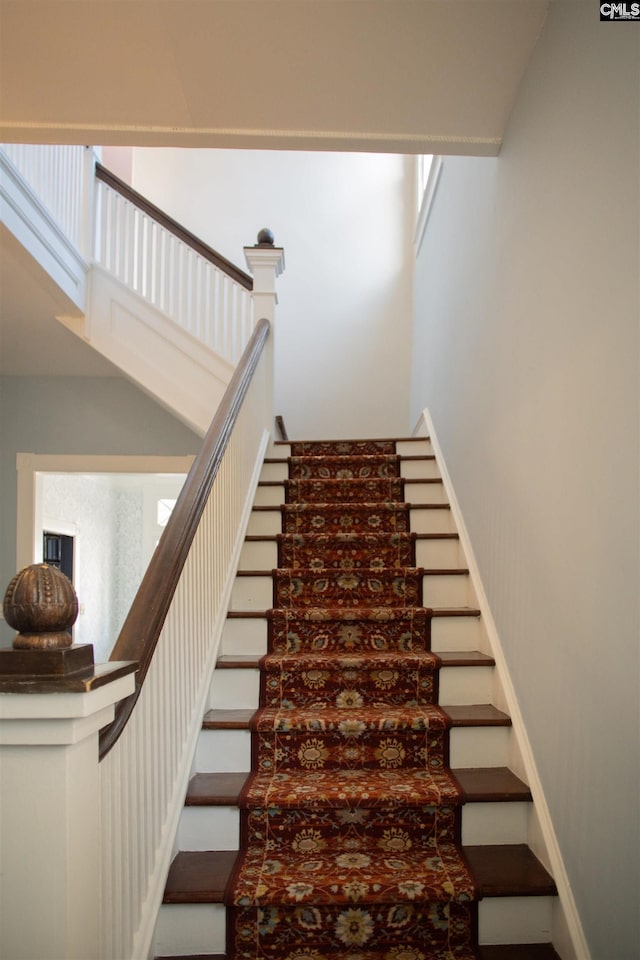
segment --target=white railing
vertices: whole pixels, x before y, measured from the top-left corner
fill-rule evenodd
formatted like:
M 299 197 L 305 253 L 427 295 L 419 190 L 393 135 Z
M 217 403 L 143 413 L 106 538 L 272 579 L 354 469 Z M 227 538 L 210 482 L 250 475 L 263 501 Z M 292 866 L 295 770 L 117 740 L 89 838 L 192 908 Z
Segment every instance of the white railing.
M 90 217 L 93 193 L 93 178 L 94 156 L 92 148 L 80 146 L 13 144 L 4 144 L 0 148 L 73 246 L 85 257 L 90 257 Z
M 250 385 L 209 496 L 157 644 L 138 701 L 119 739 L 100 764 L 103 876 L 102 958 L 109 960 L 147 957 L 161 898 L 180 809 L 185 794 L 195 742 L 201 722 L 239 554 L 272 419 L 272 350 L 268 339 Z
M 167 317 L 181 329 L 208 347 L 230 364 L 235 365 L 248 342 L 255 324 L 250 277 L 189 233 L 95 162 L 95 153 L 92 147 L 52 145 L 3 144 L 0 149 L 33 197 L 47 213 L 71 246 L 88 262 L 99 266 Z
M 250 337 L 254 324 L 250 283 L 235 278 L 218 265 L 207 255 L 203 244 L 186 242 L 158 218 L 150 204 L 141 205 L 99 178 L 96 182 L 95 262 L 168 317 L 181 328 L 232 364 L 237 362 Z M 234 268 L 231 272 L 240 275 L 241 271 Z

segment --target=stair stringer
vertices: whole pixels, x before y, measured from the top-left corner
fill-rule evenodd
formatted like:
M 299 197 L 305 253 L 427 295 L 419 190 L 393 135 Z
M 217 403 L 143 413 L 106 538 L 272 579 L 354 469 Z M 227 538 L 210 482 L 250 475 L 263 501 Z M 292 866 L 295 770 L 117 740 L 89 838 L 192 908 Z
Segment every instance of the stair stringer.
M 60 322 L 113 364 L 157 402 L 201 436 L 205 434 L 234 371 L 234 366 L 175 323 L 166 315 L 99 266 L 93 265 L 89 274 L 86 314 L 83 318 L 57 317 Z
M 510 764 L 516 774 L 526 782 L 532 793 L 532 813 L 529 825 L 529 846 L 553 876 L 558 891 L 553 914 L 552 941 L 558 953 L 566 960 L 590 960 L 590 954 L 582 925 L 559 846 L 516 694 L 510 675 L 498 631 L 490 607 L 470 539 L 429 410 L 425 408 L 413 432 L 414 437 L 428 436 L 432 445 L 468 569 L 471 584 L 476 596 L 487 645 L 485 652 L 491 654 L 495 660 L 494 702 L 496 706 L 511 716 L 512 728 Z

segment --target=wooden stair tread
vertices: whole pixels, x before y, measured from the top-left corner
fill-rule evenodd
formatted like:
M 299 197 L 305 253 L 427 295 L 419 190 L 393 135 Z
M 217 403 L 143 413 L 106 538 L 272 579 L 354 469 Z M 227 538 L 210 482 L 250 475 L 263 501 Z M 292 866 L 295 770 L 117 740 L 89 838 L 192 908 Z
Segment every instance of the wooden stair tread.
M 466 802 L 523 801 L 531 801 L 531 793 L 529 787 L 522 781 L 507 767 L 489 767 L 485 768 L 460 768 L 451 770 L 464 791 Z
M 513 944 L 484 946 L 480 947 L 480 960 L 561 960 L 551 944 L 543 943 L 541 944 Z M 156 957 L 155 960 L 228 960 L 225 954 L 201 954 L 197 955 L 164 957 Z
M 233 806 L 237 805 L 242 790 L 249 776 L 248 772 L 240 772 L 234 773 L 225 772 L 221 773 L 197 773 L 190 780 L 185 802 L 185 806 Z
M 222 903 L 225 890 L 238 855 L 238 851 L 181 851 L 175 857 L 170 867 L 163 900 L 164 903 Z
M 440 659 L 443 666 L 468 666 L 491 667 L 495 666 L 495 659 L 491 656 L 478 651 L 441 651 L 436 654 Z
M 206 712 L 204 717 L 203 724 L 204 729 L 229 729 L 242 730 L 249 729 L 249 723 L 255 712 L 255 709 L 213 709 Z
M 400 461 L 432 461 L 436 459 L 435 454 L 399 454 Z M 263 462 L 269 464 L 287 464 L 289 459 L 288 457 L 265 457 Z
M 459 534 L 450 532 L 436 533 L 419 533 L 415 533 L 416 540 L 459 540 Z M 249 534 L 245 536 L 245 542 L 251 543 L 256 542 L 266 542 L 277 543 L 279 534 Z M 288 535 L 293 537 L 293 534 Z
M 559 956 L 550 943 L 539 943 L 535 944 L 505 944 L 480 946 L 480 954 L 481 960 L 560 960 Z
M 385 442 L 404 443 L 408 442 L 415 443 L 431 441 L 429 436 L 419 436 L 399 437 L 353 437 L 343 438 L 339 440 L 327 440 L 325 437 L 318 440 L 310 440 L 303 438 L 295 440 L 274 440 L 274 446 L 278 445 L 289 446 L 294 443 L 332 443 L 337 442 L 342 443 L 377 442 Z
M 433 607 L 429 608 L 433 617 L 444 618 L 465 617 L 469 616 L 476 617 L 480 617 L 481 613 L 480 609 L 472 607 L 465 607 Z
M 431 502 L 411 502 L 408 507 L 411 509 L 449 510 L 452 508 L 449 503 Z M 282 508 L 282 504 L 270 505 L 258 505 L 254 504 L 251 511 L 260 512 L 281 512 Z M 282 485 L 282 481 L 272 481 L 277 485 Z
M 222 655 L 218 657 L 216 664 L 216 669 L 258 669 L 262 655 L 255 655 L 251 654 L 241 655 Z
M 479 845 L 462 847 L 479 888 L 480 895 L 484 897 L 553 896 L 557 895 L 557 888 L 551 876 L 526 844 L 507 845 Z
M 426 607 L 434 618 L 480 617 L 481 612 L 478 608 L 468 607 Z M 229 610 L 227 613 L 227 618 L 232 619 L 267 619 L 267 609 L 261 610 Z
M 423 575 L 436 576 L 468 576 L 469 572 L 469 568 L 459 567 L 410 567 L 410 569 L 420 570 Z M 236 571 L 236 576 L 240 578 L 253 577 L 268 577 L 272 576 L 274 570 L 282 570 L 289 572 L 290 568 L 280 568 L 276 567 L 267 569 L 244 569 Z M 296 574 L 310 572 L 313 568 L 305 567 L 299 567 L 294 570 Z
M 557 891 L 554 881 L 540 862 L 525 844 L 502 845 L 466 846 L 463 849 L 479 888 L 480 895 L 484 897 L 538 896 L 556 895 Z M 164 903 L 221 903 L 239 851 L 183 851 L 178 853 L 171 865 L 164 894 Z
M 459 667 L 467 666 L 492 667 L 496 664 L 494 658 L 479 651 L 444 651 L 437 654 L 441 661 L 443 666 Z M 226 654 L 218 657 L 216 667 L 222 669 L 257 669 L 262 658 L 261 654 L 252 654 L 240 655 Z
M 472 726 L 511 726 L 511 718 L 491 704 L 474 704 L 472 705 L 442 705 L 442 709 L 451 717 L 453 727 Z M 252 709 L 211 709 L 205 714 L 203 725 L 204 729 L 249 729 L 250 721 L 256 711 Z
M 231 610 L 227 610 L 227 619 L 266 619 L 266 610 L 243 610 L 239 611 Z
M 491 704 L 472 704 L 470 705 L 442 705 L 442 709 L 450 716 L 454 727 L 471 726 L 511 726 L 511 718 Z
M 426 478 L 401 477 L 405 485 L 418 484 L 442 484 L 443 482 L 442 478 L 438 477 Z
M 492 768 L 459 768 L 452 771 L 464 791 L 466 802 L 487 802 L 530 801 L 531 794 L 528 786 L 506 767 Z M 233 806 L 237 805 L 241 792 L 249 775 L 248 771 L 235 773 L 198 773 L 191 778 L 185 802 L 187 806 L 200 805 L 226 805 Z

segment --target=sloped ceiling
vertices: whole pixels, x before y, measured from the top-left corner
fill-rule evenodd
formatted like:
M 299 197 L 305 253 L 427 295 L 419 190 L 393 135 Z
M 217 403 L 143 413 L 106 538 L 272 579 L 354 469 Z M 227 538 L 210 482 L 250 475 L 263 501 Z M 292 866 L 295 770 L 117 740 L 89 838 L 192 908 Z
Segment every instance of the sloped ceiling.
M 297 149 L 329 149 L 487 155 L 497 154 L 516 92 L 546 15 L 547 0 L 0 0 L 0 140 L 9 141 Z

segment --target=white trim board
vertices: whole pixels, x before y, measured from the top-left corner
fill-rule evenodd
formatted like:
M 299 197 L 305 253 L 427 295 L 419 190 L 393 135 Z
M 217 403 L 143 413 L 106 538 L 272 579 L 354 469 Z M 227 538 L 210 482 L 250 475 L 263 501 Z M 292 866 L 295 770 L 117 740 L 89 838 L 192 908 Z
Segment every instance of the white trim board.
M 419 200 L 419 208 L 414 237 L 414 250 L 416 258 L 419 252 L 435 197 L 443 162 L 442 156 L 433 155 L 429 172 L 422 196 Z
M 553 927 L 553 945 L 563 960 L 590 960 L 590 953 L 563 860 L 513 684 L 509 672 L 500 638 L 491 611 L 471 542 L 435 430 L 429 410 L 425 408 L 412 434 L 416 436 L 428 436 L 431 442 L 466 562 L 480 610 L 485 632 L 494 658 L 507 710 L 511 718 L 513 733 L 516 739 L 526 780 L 532 793 L 542 850 L 536 842 L 534 852 L 542 859 L 547 860 L 558 890 L 558 909 L 554 910 Z

